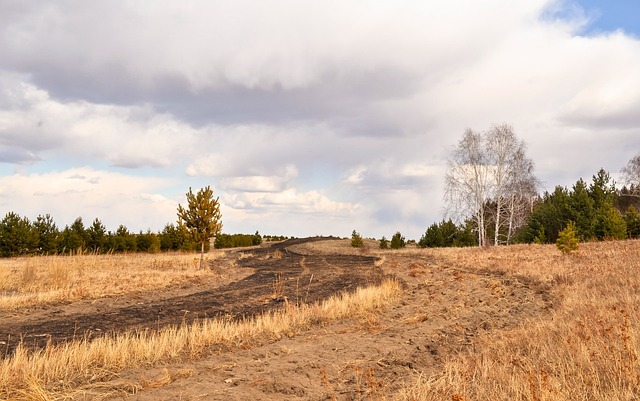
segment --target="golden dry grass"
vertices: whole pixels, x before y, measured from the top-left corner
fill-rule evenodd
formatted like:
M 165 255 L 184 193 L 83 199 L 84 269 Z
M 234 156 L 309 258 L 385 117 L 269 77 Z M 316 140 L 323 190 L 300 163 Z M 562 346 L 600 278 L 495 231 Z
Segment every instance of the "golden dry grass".
M 499 270 L 508 275 L 522 275 L 532 277 L 548 284 L 555 299 L 555 306 L 550 314 L 522 323 L 520 327 L 506 331 L 496 331 L 482 337 L 476 343 L 473 352 L 450 357 L 441 371 L 429 376 L 421 375 L 399 395 L 399 399 L 412 400 L 611 400 L 631 400 L 640 398 L 640 241 L 620 241 L 581 244 L 580 250 L 574 255 L 563 255 L 553 246 L 528 245 L 485 249 L 443 249 L 423 251 L 437 260 L 438 264 L 473 270 Z
M 400 293 L 400 285 L 394 281 L 388 281 L 377 287 L 359 289 L 354 293 L 333 297 L 319 304 L 294 306 L 289 304 L 285 309 L 238 322 L 221 319 L 210 319 L 178 327 L 170 327 L 157 332 L 137 332 L 99 338 L 90 342 L 76 341 L 31 352 L 22 347 L 18 348 L 13 356 L 7 358 L 0 363 L 0 397 L 17 400 L 54 399 L 80 393 L 92 393 L 92 389 L 99 389 L 93 396 L 106 393 L 99 384 L 114 377 L 125 369 L 202 357 L 213 344 L 227 347 L 246 346 L 297 334 L 303 330 L 326 321 L 350 317 L 366 316 L 370 311 L 379 309 Z
M 488 271 L 535 280 L 550 291 L 554 305 L 548 313 L 523 322 L 520 326 L 506 330 L 493 330 L 480 334 L 467 353 L 452 355 L 435 371 L 406 378 L 406 386 L 397 394 L 385 394 L 379 399 L 424 400 L 606 400 L 631 400 L 640 398 L 640 240 L 583 244 L 574 255 L 562 255 L 554 245 L 522 245 L 492 248 L 379 250 L 372 243 L 367 253 L 381 258 L 377 265 L 382 265 L 398 256 L 430 261 L 429 266 L 446 267 L 481 273 Z M 371 319 L 371 313 L 401 294 L 396 282 L 386 287 L 361 290 L 352 298 L 345 296 L 314 306 L 288 306 L 285 310 L 237 323 L 221 320 L 206 320 L 190 326 L 168 328 L 158 333 L 128 333 L 91 342 L 75 342 L 32 353 L 20 348 L 13 357 L 4 360 L 0 367 L 0 398 L 53 400 L 86 392 L 94 397 L 114 391 L 109 385 L 128 392 L 147 386 L 161 385 L 173 379 L 171 373 L 144 382 L 104 383 L 124 369 L 160 365 L 204 356 L 211 345 L 247 347 L 298 333 L 318 323 L 349 316 L 361 321 Z M 348 239 L 305 244 L 298 252 L 361 254 L 360 250 L 350 247 Z M 42 278 L 38 265 L 31 271 L 26 267 L 0 277 L 0 288 L 19 288 L 22 282 L 30 282 L 32 274 Z M 188 279 L 195 271 L 192 260 L 187 259 L 172 280 Z M 100 268 L 92 269 L 91 262 L 97 265 L 103 262 L 89 259 L 83 275 L 99 274 Z M 414 280 L 426 280 L 421 273 L 428 266 L 416 265 Z M 66 275 L 62 270 L 60 282 L 75 280 L 75 274 Z M 129 257 L 111 259 L 110 263 L 126 264 Z
M 177 253 L 168 254 L 120 254 L 106 255 L 84 254 L 69 256 L 41 256 L 0 259 L 0 310 L 13 309 L 60 301 L 70 301 L 87 298 L 97 298 L 106 296 L 153 289 L 160 289 L 211 275 L 210 269 L 196 270 L 200 259 L 193 254 Z M 218 258 L 223 254 L 219 252 L 209 254 L 209 258 Z

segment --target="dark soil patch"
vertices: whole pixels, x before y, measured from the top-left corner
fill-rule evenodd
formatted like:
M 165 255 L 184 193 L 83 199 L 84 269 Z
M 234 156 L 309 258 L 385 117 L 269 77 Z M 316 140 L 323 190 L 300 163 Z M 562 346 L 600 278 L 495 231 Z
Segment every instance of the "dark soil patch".
M 250 316 L 281 307 L 283 302 L 312 303 L 342 292 L 355 290 L 357 287 L 380 283 L 384 275 L 374 264 L 376 257 L 353 255 L 303 255 L 290 250 L 292 246 L 322 238 L 290 240 L 267 247 L 245 250 L 242 258 L 237 259 L 237 267 L 250 269 L 254 272 L 244 278 L 212 289 L 205 285 L 195 287 L 193 292 L 180 291 L 178 296 L 168 292 L 165 298 L 159 298 L 157 294 L 137 294 L 126 302 L 116 299 L 101 299 L 97 308 L 94 301 L 80 301 L 87 304 L 87 308 L 73 307 L 74 312 L 69 312 L 69 305 L 57 305 L 45 314 L 34 314 L 34 318 L 22 316 L 0 320 L 0 338 L 4 354 L 10 354 L 21 341 L 31 349 L 42 348 L 49 343 L 54 344 L 80 338 L 93 338 L 99 335 L 135 330 L 152 330 L 208 317 L 222 316 L 234 319 L 246 316 Z

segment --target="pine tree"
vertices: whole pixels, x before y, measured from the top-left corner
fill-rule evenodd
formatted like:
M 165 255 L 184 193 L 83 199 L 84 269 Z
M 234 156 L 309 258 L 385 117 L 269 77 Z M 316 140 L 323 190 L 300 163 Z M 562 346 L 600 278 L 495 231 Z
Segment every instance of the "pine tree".
M 385 238 L 387 237 L 383 236 L 380 241 L 380 249 L 388 249 L 389 247 L 389 241 Z
M 37 249 L 39 242 L 37 230 L 33 227 L 28 218 L 24 217 L 20 217 L 17 213 L 9 212 L 0 222 L 0 256 L 12 256 L 32 253 Z
M 178 225 L 184 229 L 191 236 L 193 240 L 200 244 L 200 250 L 201 254 L 200 263 L 200 269 L 204 269 L 204 257 L 205 243 L 212 237 L 221 232 L 222 227 L 219 198 L 213 198 L 213 190 L 208 186 L 198 191 L 194 196 L 191 187 L 186 195 L 187 199 L 187 209 L 183 208 L 181 204 L 178 207 Z
M 556 245 L 560 251 L 566 254 L 570 253 L 578 249 L 579 245 L 579 242 L 576 231 L 576 227 L 572 221 L 570 221 L 565 229 L 560 232 L 557 240 Z
M 362 236 L 355 230 L 353 230 L 352 235 L 351 242 L 351 246 L 354 247 L 358 248 L 363 247 L 364 243 Z
M 39 242 L 39 251 L 44 254 L 54 253 L 57 251 L 59 236 L 59 230 L 52 217 L 48 214 L 44 215 L 39 215 L 33 225 L 38 234 Z
M 88 240 L 87 247 L 93 251 L 98 253 L 102 251 L 104 247 L 105 243 L 106 229 L 104 225 L 100 221 L 97 217 L 93 222 L 91 226 L 86 230 Z
M 626 223 L 627 229 L 627 234 L 629 238 L 640 238 L 640 214 L 637 210 L 633 205 L 628 208 L 624 218 Z
M 390 245 L 391 249 L 399 249 L 405 247 L 406 245 L 405 237 L 399 232 L 396 232 L 392 237 Z
M 418 242 L 419 247 L 427 247 L 431 248 L 436 247 L 444 247 L 445 243 L 443 233 L 440 225 L 435 223 L 428 227 L 425 233 Z

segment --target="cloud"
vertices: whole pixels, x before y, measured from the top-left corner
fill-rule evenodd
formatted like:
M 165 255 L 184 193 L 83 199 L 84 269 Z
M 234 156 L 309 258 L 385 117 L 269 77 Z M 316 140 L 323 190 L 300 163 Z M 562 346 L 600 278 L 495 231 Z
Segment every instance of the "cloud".
M 85 101 L 63 102 L 51 98 L 47 92 L 27 82 L 15 80 L 17 76 L 0 72 L 0 102 L 9 106 L 0 110 L 0 145 L 15 149 L 17 161 L 33 161 L 45 159 L 62 152 L 77 160 L 88 161 L 94 159 L 104 160 L 115 166 L 134 168 L 147 166 L 156 167 L 166 166 L 191 154 L 190 147 L 183 144 L 193 141 L 195 131 L 188 126 L 156 112 L 144 105 L 130 107 L 94 104 Z
M 0 208 L 6 211 L 13 211 L 34 220 L 38 215 L 51 214 L 58 225 L 62 227 L 66 224 L 71 224 L 78 215 L 88 222 L 98 217 L 108 229 L 115 230 L 121 223 L 130 228 L 159 230 L 167 223 L 175 221 L 175 215 L 178 201 L 170 199 L 155 191 L 161 191 L 165 187 L 173 184 L 170 180 L 159 178 L 139 177 L 98 170 L 88 167 L 83 167 L 60 171 L 55 171 L 39 174 L 21 174 L 5 175 L 0 177 Z
M 135 216 L 173 222 L 175 205 L 187 187 L 213 185 L 225 203 L 225 228 L 250 233 L 264 226 L 276 234 L 348 233 L 355 229 L 367 235 L 390 235 L 398 229 L 411 238 L 442 217 L 442 182 L 448 154 L 467 128 L 481 131 L 506 121 L 527 144 L 543 181 L 549 186 L 569 184 L 601 167 L 616 172 L 640 145 L 640 84 L 634 67 L 640 63 L 640 41 L 621 32 L 581 36 L 593 16 L 569 2 L 545 0 L 521 1 L 490 0 L 384 2 L 314 2 L 282 0 L 262 4 L 246 0 L 206 2 L 137 2 L 97 0 L 92 2 L 68 1 L 43 5 L 32 0 L 5 4 L 0 20 L 0 160 L 7 171 L 13 166 L 21 171 L 2 177 L 5 186 L 21 179 L 38 189 L 40 204 L 57 208 L 66 217 L 76 195 L 90 212 L 104 210 L 113 222 L 124 216 L 145 230 L 150 223 Z M 29 211 L 38 209 L 32 193 L 21 187 L 5 206 L 31 205 Z M 45 175 L 60 188 L 46 189 Z

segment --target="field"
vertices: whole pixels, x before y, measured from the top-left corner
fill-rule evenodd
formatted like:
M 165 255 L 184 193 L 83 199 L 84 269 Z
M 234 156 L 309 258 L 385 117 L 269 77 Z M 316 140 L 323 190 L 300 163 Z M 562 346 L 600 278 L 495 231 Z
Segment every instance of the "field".
M 209 254 L 209 269 L 197 272 L 193 255 L 78 255 L 71 257 L 37 257 L 0 260 L 0 346 L 4 357 L 0 365 L 0 399 L 23 400 L 93 399 L 168 400 L 272 400 L 291 399 L 334 400 L 640 400 L 640 241 L 586 243 L 573 255 L 562 255 L 554 246 L 532 245 L 491 248 L 378 250 L 374 241 L 366 242 L 364 249 L 351 248 L 348 240 L 314 238 Z

